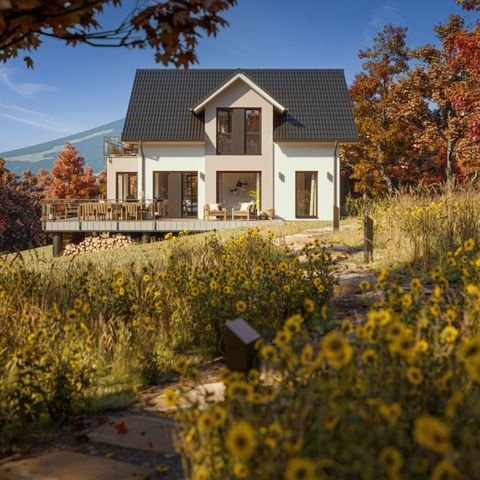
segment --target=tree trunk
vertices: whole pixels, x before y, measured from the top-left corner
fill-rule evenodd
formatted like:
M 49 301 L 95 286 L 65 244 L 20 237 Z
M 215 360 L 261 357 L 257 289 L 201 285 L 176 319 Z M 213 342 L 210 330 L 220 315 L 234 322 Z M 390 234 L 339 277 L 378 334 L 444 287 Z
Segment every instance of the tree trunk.
M 384 158 L 382 147 L 380 143 L 377 147 L 377 152 L 378 166 L 382 179 L 385 181 L 387 188 L 389 194 L 393 193 L 393 185 L 391 180 L 386 171 L 386 169 L 384 163 Z
M 448 137 L 447 144 L 446 169 L 446 177 L 447 183 L 450 183 L 453 178 L 454 170 L 454 142 L 449 138 Z

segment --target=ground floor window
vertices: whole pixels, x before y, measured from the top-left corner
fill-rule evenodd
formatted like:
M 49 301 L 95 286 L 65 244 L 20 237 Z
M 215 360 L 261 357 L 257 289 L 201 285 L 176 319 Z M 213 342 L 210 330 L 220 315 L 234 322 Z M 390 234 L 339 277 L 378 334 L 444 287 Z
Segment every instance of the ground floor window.
M 261 181 L 261 172 L 243 171 L 245 172 L 217 172 L 217 201 L 223 205 L 229 212 L 233 208 L 237 209 L 241 203 L 255 202 L 257 209 L 260 209 Z
M 156 210 L 158 215 L 172 218 L 191 217 L 198 217 L 198 172 L 153 172 L 153 196 L 157 206 Z
M 296 218 L 317 218 L 317 201 L 318 195 L 317 176 L 317 172 L 296 172 Z
M 116 178 L 116 200 L 137 200 L 138 196 L 137 183 L 137 173 L 123 172 L 118 172 Z

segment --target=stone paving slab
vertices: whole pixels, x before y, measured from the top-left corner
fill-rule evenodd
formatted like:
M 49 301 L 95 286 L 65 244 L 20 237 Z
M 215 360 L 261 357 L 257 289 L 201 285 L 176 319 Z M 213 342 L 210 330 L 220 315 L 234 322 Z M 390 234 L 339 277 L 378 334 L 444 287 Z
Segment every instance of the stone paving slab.
M 223 401 L 225 394 L 225 385 L 221 382 L 215 382 L 213 383 L 207 383 L 199 385 L 189 392 L 184 395 L 181 400 L 181 405 L 184 406 L 195 405 L 200 408 L 204 407 L 209 402 L 218 402 Z M 155 412 L 169 412 L 173 410 L 172 408 L 166 406 L 164 402 L 164 395 L 163 393 L 155 397 L 151 398 L 145 410 Z
M 148 468 L 102 457 L 92 456 L 66 451 L 54 451 L 31 457 L 10 461 L 0 465 L 0 480 L 137 480 L 146 479 L 152 471 Z
M 108 421 L 94 430 L 88 435 L 90 440 L 94 442 L 108 444 L 133 449 L 145 450 L 165 454 L 170 454 L 175 453 L 173 442 L 174 425 L 172 421 L 148 416 L 132 415 L 126 415 L 115 417 L 109 417 Z

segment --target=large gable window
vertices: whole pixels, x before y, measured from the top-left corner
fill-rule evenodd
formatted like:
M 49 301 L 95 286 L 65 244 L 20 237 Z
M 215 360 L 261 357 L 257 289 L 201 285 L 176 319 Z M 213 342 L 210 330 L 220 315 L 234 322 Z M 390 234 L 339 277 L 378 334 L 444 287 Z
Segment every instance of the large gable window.
M 261 155 L 261 109 L 230 108 L 228 109 L 217 109 L 217 154 L 224 155 Z

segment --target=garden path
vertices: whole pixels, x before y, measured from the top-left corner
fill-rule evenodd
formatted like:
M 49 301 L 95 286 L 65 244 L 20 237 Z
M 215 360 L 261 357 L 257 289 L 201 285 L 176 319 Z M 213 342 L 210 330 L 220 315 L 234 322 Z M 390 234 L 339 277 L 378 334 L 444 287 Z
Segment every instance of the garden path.
M 158 480 L 162 479 L 177 480 L 183 479 L 180 461 L 173 444 L 174 421 L 170 412 L 163 405 L 162 392 L 167 385 L 143 388 L 137 403 L 121 411 L 110 412 L 95 416 L 79 417 L 65 426 L 52 440 L 41 442 L 0 461 L 0 480 Z M 335 261 L 335 271 L 338 282 L 335 288 L 334 303 L 337 317 L 359 320 L 375 297 L 371 294 L 363 294 L 358 284 L 363 280 L 373 280 L 373 273 L 369 267 L 354 261 L 358 250 L 339 243 L 327 243 L 332 228 L 308 229 L 285 238 L 280 241 L 298 253 L 306 243 L 318 239 L 325 244 Z M 201 367 L 201 381 L 204 389 L 196 394 L 203 396 L 207 390 L 220 398 L 223 394 L 222 385 L 218 380 L 222 361 L 216 360 Z M 346 225 L 342 227 L 342 234 L 347 234 L 358 226 Z

